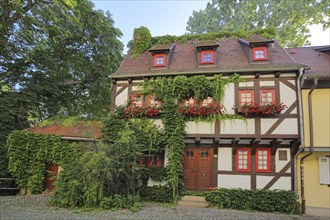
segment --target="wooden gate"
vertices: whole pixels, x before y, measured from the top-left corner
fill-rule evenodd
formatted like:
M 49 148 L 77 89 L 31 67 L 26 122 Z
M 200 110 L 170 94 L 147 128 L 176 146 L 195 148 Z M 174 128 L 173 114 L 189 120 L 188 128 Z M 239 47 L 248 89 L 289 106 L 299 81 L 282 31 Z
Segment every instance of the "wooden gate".
M 56 164 L 47 164 L 47 168 L 45 176 L 45 189 L 51 191 L 55 189 L 55 185 L 54 187 L 53 183 L 56 182 L 58 171 L 58 165 Z
M 212 182 L 213 178 L 212 174 L 213 148 L 201 148 L 187 147 L 184 151 L 184 181 L 186 189 L 195 190 L 207 190 L 212 186 Z

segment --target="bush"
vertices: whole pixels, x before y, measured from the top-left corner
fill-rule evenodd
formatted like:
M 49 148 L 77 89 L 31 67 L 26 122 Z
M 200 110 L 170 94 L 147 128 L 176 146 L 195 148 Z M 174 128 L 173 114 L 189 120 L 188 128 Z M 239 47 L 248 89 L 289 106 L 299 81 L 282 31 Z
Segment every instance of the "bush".
M 217 189 L 206 193 L 206 199 L 210 205 L 217 206 L 220 208 L 225 208 L 243 210 L 251 210 L 267 212 L 275 212 L 293 214 L 297 214 L 299 211 L 299 204 L 297 200 L 297 196 L 292 191 L 278 190 L 256 190 L 234 189 Z
M 141 208 L 140 197 L 138 196 L 130 196 L 132 195 L 127 196 L 127 197 L 116 194 L 115 196 L 111 197 L 104 197 L 101 202 L 100 205 L 101 208 L 106 209 L 111 209 L 115 210 L 116 209 L 127 208 L 137 211 Z
M 142 197 L 146 200 L 152 201 L 155 202 L 170 203 L 172 200 L 172 188 L 166 185 L 165 186 L 157 185 L 159 186 L 146 187 L 141 193 L 141 197 Z

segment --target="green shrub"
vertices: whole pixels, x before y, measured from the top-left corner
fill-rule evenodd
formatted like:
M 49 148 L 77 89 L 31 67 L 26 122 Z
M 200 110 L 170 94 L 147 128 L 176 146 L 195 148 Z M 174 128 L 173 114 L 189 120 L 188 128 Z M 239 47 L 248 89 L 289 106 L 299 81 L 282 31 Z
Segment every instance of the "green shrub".
M 297 200 L 297 196 L 292 191 L 278 190 L 257 190 L 235 189 L 225 189 L 217 189 L 206 193 L 206 199 L 210 205 L 217 206 L 220 208 L 225 208 L 243 210 L 251 210 L 267 212 L 275 212 L 293 214 L 297 214 L 299 211 L 299 204 Z
M 140 210 L 141 207 L 140 198 L 139 196 L 134 196 L 128 195 L 130 196 L 124 196 L 116 194 L 115 196 L 111 197 L 106 197 L 102 198 L 102 200 L 100 204 L 100 207 L 104 209 L 111 209 L 116 210 L 114 209 L 128 208 L 134 210 L 132 211 L 136 211 Z
M 143 199 L 155 202 L 170 203 L 172 200 L 172 188 L 166 185 L 165 186 L 157 185 L 156 186 L 148 187 L 147 187 L 141 192 L 141 196 Z

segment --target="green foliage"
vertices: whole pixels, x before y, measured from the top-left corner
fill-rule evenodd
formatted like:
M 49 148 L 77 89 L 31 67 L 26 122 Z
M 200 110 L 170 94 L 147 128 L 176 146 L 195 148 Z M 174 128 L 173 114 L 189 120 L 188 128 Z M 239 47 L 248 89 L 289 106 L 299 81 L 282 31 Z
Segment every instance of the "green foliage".
M 18 187 L 22 189 L 27 188 L 34 194 L 40 193 L 43 189 L 44 177 L 47 163 L 56 163 L 61 164 L 63 160 L 71 160 L 73 156 L 83 149 L 76 146 L 76 144 L 60 140 L 59 136 L 53 135 L 36 134 L 25 131 L 13 131 L 9 136 L 7 141 L 9 162 L 8 169 L 16 180 Z
M 163 186 L 159 185 L 155 185 L 155 186 L 145 188 L 141 193 L 141 196 L 143 199 L 155 202 L 168 203 L 172 202 L 172 188 L 167 185 Z
M 279 41 L 286 47 L 297 47 L 310 44 L 308 39 L 310 32 L 308 26 L 312 24 L 323 24 L 324 29 L 329 27 L 330 17 L 330 7 L 327 0 L 297 1 L 293 1 L 281 0 L 277 1 L 271 0 L 244 0 L 232 1 L 212 0 L 204 10 L 194 11 L 188 20 L 186 29 L 189 33 L 196 34 L 229 31 L 236 31 L 247 32 L 251 30 L 258 29 L 253 33 L 261 34 L 265 37 L 276 37 L 274 28 L 277 32 Z M 268 34 L 260 30 L 266 28 L 270 28 Z
M 206 193 L 206 199 L 210 205 L 214 206 L 218 206 L 218 208 L 226 208 L 244 210 L 252 210 L 266 212 L 275 212 L 291 214 L 297 214 L 299 211 L 299 204 L 297 201 L 297 197 L 294 192 L 290 191 L 280 190 L 257 190 L 235 189 L 217 189 Z
M 156 167 L 150 166 L 148 167 L 146 167 L 145 171 L 148 178 L 146 179 L 150 179 L 149 178 L 154 181 L 162 182 L 167 180 L 167 168 L 165 167 L 160 167 L 154 166 Z
M 87 126 L 95 125 L 96 124 L 100 125 L 101 123 L 101 122 L 93 120 L 91 120 L 95 118 L 87 117 L 74 116 L 66 117 L 59 117 L 57 116 L 44 120 L 41 122 L 37 124 L 40 128 L 41 127 L 53 125 L 57 125 L 65 127 L 70 127 L 74 126 L 78 124 L 83 124 Z
M 145 51 L 151 47 L 151 35 L 149 29 L 146 27 L 142 26 L 138 28 L 136 28 L 135 27 L 134 32 L 133 39 L 134 39 L 133 44 L 132 56 L 135 57 L 141 54 Z
M 93 4 L 88 0 L 82 0 L 48 1 L 33 0 L 29 1 L 0 1 L 0 18 L 1 22 L 0 29 L 0 67 L 0 79 L 1 87 L 7 86 L 15 98 L 24 97 L 27 104 L 23 106 L 19 105 L 31 116 L 39 121 L 45 118 L 55 115 L 103 115 L 109 112 L 111 96 L 111 83 L 106 77 L 118 68 L 122 58 L 122 44 L 117 38 L 122 35 L 120 31 L 114 27 L 114 23 L 109 12 L 105 13 L 101 10 L 93 10 Z
M 114 210 L 124 208 L 128 208 L 134 211 L 137 211 L 141 209 L 140 198 L 139 196 L 130 196 L 132 195 L 126 196 L 122 196 L 117 194 L 111 197 L 104 197 L 101 202 L 100 205 L 101 208 L 106 209 L 110 209 Z

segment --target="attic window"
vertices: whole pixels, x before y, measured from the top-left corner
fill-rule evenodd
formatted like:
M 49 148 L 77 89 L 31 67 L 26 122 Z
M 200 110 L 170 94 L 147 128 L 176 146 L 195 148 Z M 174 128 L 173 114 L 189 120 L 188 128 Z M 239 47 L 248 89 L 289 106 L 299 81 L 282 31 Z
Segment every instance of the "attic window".
M 267 60 L 267 52 L 266 47 L 256 47 L 254 48 L 253 49 L 253 59 L 256 60 Z
M 213 64 L 214 62 L 214 51 L 210 50 L 205 50 L 207 51 L 201 51 L 201 63 L 204 64 Z
M 166 55 L 164 54 L 158 54 L 154 55 L 154 66 L 157 67 L 162 67 L 166 65 L 166 60 L 165 62 Z

